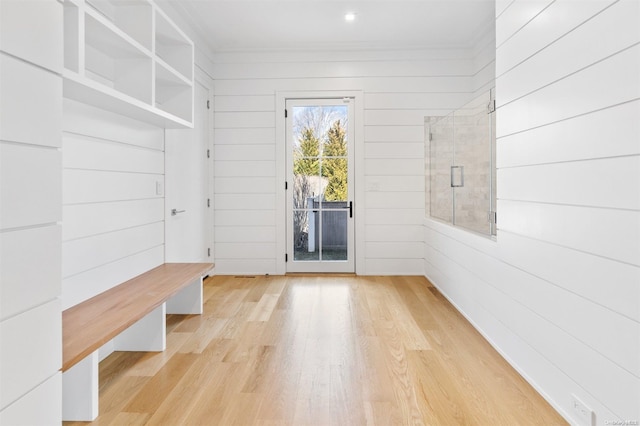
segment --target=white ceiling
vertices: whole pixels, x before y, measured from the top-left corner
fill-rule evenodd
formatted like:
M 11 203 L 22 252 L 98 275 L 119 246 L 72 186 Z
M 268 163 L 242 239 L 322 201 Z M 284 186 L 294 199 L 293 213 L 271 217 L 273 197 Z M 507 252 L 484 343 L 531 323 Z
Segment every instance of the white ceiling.
M 232 51 L 280 50 L 326 50 L 420 48 L 462 48 L 471 47 L 475 41 L 494 26 L 494 0 L 388 0 L 384 1 L 354 0 L 169 0 L 177 10 L 209 44 L 213 52 Z M 344 14 L 352 11 L 357 15 L 354 22 L 345 22 Z

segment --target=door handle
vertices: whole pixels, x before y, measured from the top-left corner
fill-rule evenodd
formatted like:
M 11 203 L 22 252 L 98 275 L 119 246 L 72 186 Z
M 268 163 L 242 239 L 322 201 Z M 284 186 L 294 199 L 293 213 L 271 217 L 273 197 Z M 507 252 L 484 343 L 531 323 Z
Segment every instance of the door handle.
M 349 217 L 352 218 L 353 216 L 353 202 L 351 201 L 349 201 L 349 205 L 342 208 L 347 209 L 349 209 Z
M 450 186 L 455 188 L 456 187 L 464 187 L 464 167 L 462 166 L 451 166 L 450 177 L 451 181 Z M 454 169 L 458 169 L 460 173 L 460 182 L 459 184 L 455 184 L 454 171 Z
M 186 210 L 178 210 L 174 208 L 171 211 L 171 216 L 176 216 L 177 214 L 186 212 Z

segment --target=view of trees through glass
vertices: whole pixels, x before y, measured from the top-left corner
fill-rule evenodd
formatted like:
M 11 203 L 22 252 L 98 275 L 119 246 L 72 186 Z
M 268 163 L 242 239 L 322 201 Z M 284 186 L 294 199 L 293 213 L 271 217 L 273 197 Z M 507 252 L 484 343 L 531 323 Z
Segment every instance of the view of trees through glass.
M 346 251 L 346 242 L 339 236 L 342 226 L 334 226 L 333 223 L 346 222 L 346 212 L 342 209 L 346 208 L 348 197 L 348 182 L 347 178 L 348 166 L 347 116 L 348 112 L 347 106 L 307 106 L 293 108 L 293 168 L 294 176 L 293 189 L 295 260 L 328 260 L 330 252 L 338 250 L 338 258 L 331 256 L 333 260 L 339 260 Z M 308 244 L 310 228 L 320 236 L 311 235 L 312 245 Z M 310 224 L 310 220 L 315 220 L 319 224 Z M 341 211 L 325 211 L 339 208 Z M 328 229 L 330 223 L 334 229 Z M 324 239 L 324 247 L 320 240 Z M 317 216 L 318 211 L 323 212 Z

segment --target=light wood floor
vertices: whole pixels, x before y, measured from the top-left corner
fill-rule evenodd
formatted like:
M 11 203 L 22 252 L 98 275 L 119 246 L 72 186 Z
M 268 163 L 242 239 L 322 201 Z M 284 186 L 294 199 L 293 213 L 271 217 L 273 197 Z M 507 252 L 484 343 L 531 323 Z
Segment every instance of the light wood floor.
M 201 316 L 168 316 L 167 350 L 162 353 L 114 353 L 100 364 L 100 415 L 94 423 L 104 425 L 145 424 L 192 425 L 553 425 L 566 423 L 490 346 L 426 279 L 419 277 L 289 276 L 228 277 L 216 276 L 205 281 L 205 313 Z

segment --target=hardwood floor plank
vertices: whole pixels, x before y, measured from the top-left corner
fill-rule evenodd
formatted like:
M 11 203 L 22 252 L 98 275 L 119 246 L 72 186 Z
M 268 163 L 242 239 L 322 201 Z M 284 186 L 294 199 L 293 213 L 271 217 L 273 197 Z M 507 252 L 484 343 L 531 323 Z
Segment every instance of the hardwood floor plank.
M 125 412 L 144 413 L 153 414 L 157 409 L 166 397 L 178 384 L 180 380 L 185 374 L 196 360 L 198 356 L 191 354 L 178 354 L 173 356 L 145 385 L 136 395 L 125 408 Z
M 205 305 L 203 316 L 170 316 L 166 351 L 162 353 L 114 353 L 100 364 L 100 415 L 94 424 L 173 425 L 303 425 L 316 426 L 351 425 L 560 425 L 566 423 L 522 377 L 517 374 L 447 300 L 424 277 L 401 277 L 303 276 L 211 277 L 205 281 Z

